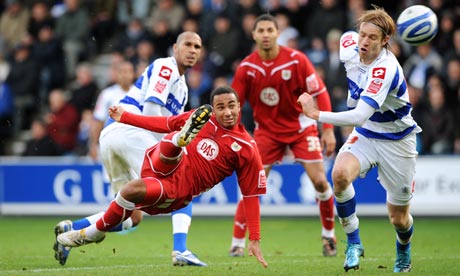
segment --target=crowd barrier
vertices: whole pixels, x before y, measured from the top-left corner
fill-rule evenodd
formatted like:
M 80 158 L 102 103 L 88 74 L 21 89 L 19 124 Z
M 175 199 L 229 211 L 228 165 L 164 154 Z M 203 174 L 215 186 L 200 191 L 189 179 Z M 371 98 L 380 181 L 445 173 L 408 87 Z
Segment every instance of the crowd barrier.
M 82 159 L 69 157 L 41 158 L 2 157 L 0 161 L 0 215 L 85 215 L 104 210 L 113 198 L 113 194 L 104 176 L 101 165 Z M 411 210 L 414 215 L 433 216 L 460 216 L 460 157 L 430 157 L 420 156 L 417 162 L 417 171 L 415 181 L 415 191 L 411 206 Z M 261 214 L 268 216 L 311 216 L 319 214 L 315 199 L 315 192 L 310 180 L 299 164 L 284 164 L 273 167 L 268 180 L 267 194 L 261 198 Z M 194 215 L 209 216 L 220 216 L 233 215 L 240 196 L 235 175 L 232 175 L 211 190 L 195 198 L 193 208 Z M 357 179 L 354 183 L 358 205 L 357 210 L 359 215 L 386 216 L 386 196 L 384 190 L 377 181 L 377 172 L 375 168 L 368 173 L 367 178 Z M 333 161 L 326 160 L 325 164 L 330 180 L 330 170 Z

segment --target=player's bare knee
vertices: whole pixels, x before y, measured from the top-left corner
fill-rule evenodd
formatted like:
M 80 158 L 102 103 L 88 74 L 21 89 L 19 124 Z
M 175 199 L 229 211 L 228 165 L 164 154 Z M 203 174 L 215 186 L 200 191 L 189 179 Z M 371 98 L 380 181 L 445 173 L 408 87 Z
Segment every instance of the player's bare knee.
M 407 229 L 408 227 L 409 221 L 408 216 L 400 214 L 401 213 L 393 214 L 390 213 L 389 216 L 390 223 L 397 229 Z
M 334 185 L 334 187 L 336 187 L 340 190 L 344 190 L 352 180 L 349 172 L 346 168 L 342 166 L 338 166 L 333 169 L 332 174 L 332 178 Z
M 124 199 L 134 203 L 138 203 L 144 199 L 146 193 L 146 189 L 144 181 L 141 179 L 137 179 L 129 182 L 124 186 L 120 192 Z
M 318 175 L 320 176 L 312 177 L 311 180 L 312 182 L 316 191 L 322 193 L 328 190 L 329 188 L 329 184 L 325 176 L 323 175 L 324 176 Z

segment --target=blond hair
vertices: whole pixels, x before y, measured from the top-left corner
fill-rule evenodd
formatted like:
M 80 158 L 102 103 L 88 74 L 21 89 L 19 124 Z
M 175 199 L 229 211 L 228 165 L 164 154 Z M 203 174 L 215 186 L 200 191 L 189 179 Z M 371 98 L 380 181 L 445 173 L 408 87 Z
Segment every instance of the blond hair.
M 382 34 L 382 40 L 387 36 L 392 37 L 396 32 L 396 26 L 394 21 L 392 18 L 384 9 L 374 5 L 373 4 L 374 10 L 367 10 L 363 12 L 363 13 L 357 21 L 357 25 L 358 29 L 362 23 L 370 23 L 378 27 Z M 384 47 L 388 47 L 388 42 Z

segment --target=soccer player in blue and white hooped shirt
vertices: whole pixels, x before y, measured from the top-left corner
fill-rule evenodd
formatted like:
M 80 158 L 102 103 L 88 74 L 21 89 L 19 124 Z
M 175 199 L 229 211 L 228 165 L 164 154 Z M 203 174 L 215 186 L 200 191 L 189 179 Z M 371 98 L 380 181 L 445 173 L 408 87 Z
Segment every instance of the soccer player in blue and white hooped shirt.
M 348 103 L 349 110 L 342 112 L 322 112 L 315 107 L 313 98 L 306 93 L 302 94 L 298 100 L 306 116 L 322 122 L 342 126 L 351 125 L 356 126 L 337 156 L 332 173 L 337 213 L 343 228 L 347 235 L 347 246 L 344 267 L 346 271 L 359 268 L 359 257 L 365 255 L 359 233 L 359 222 L 356 212 L 356 199 L 352 181 L 359 176 L 363 176 L 373 167 L 378 166 L 379 182 L 386 189 L 389 219 L 396 231 L 396 261 L 394 267 L 394 272 L 407 272 L 411 270 L 411 240 L 413 233 L 413 219 L 409 211 L 410 201 L 413 193 L 416 157 L 416 136 L 421 130 L 411 116 L 412 106 L 409 101 L 407 86 L 401 66 L 388 48 L 389 39 L 396 31 L 395 23 L 383 9 L 377 7 L 373 10 L 365 11 L 358 21 L 359 33 L 347 32 L 342 35 L 340 42 L 340 58 L 346 68 L 349 87 Z
M 153 116 L 166 116 L 177 115 L 183 112 L 188 99 L 188 89 L 184 75 L 187 69 L 191 68 L 198 62 L 202 47 L 202 41 L 199 35 L 193 32 L 183 32 L 177 38 L 176 42 L 173 46 L 174 56 L 156 59 L 153 63 L 148 66 L 129 91 L 120 101 L 120 105 L 132 113 Z M 139 178 L 146 149 L 161 140 L 164 135 L 117 122 L 109 119 L 101 133 L 99 140 L 101 158 L 104 166 L 108 173 L 111 185 L 115 193 L 121 190 L 122 186 L 131 180 Z M 192 252 L 187 249 L 186 242 L 189 227 L 191 222 L 192 210 L 191 203 L 188 207 L 172 212 L 173 230 L 173 265 L 185 265 L 208 266 L 196 257 Z M 56 235 L 63 232 L 85 228 L 99 219 L 104 213 L 99 213 L 73 222 L 68 220 L 59 222 L 55 228 Z M 111 231 L 119 231 L 129 229 L 139 224 L 142 219 L 142 211 L 135 211 L 134 215 Z M 56 241 L 54 247 L 56 259 L 64 266 L 70 250 L 61 245 Z

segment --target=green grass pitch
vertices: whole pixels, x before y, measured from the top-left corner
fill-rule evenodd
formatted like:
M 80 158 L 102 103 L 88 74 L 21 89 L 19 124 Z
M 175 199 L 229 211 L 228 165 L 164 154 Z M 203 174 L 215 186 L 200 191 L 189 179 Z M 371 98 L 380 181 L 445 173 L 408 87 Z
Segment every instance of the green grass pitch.
M 338 256 L 326 258 L 321 255 L 320 223 L 318 218 L 300 218 L 264 217 L 262 221 L 262 248 L 269 267 L 265 270 L 253 257 L 233 258 L 228 256 L 232 229 L 232 217 L 213 218 L 205 217 L 194 217 L 187 245 L 210 267 L 174 267 L 171 263 L 172 234 L 170 216 L 147 217 L 135 231 L 123 235 L 110 232 L 104 242 L 73 249 L 65 266 L 61 266 L 54 258 L 52 247 L 54 240 L 53 227 L 63 217 L 0 217 L 0 275 L 122 275 L 307 275 L 395 275 L 392 271 L 395 258 L 395 233 L 386 218 L 360 218 L 361 235 L 365 251 L 365 258 L 361 259 L 360 269 L 347 272 L 343 270 L 345 236 L 339 224 L 335 224 L 338 241 Z M 415 232 L 412 248 L 412 275 L 460 275 L 460 218 L 415 218 Z

